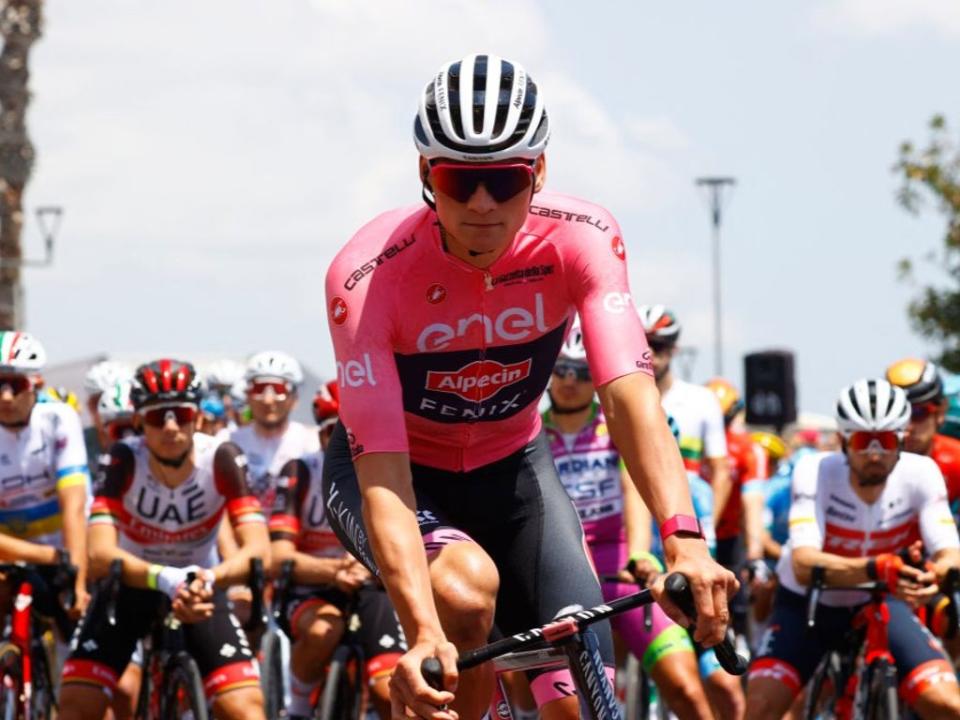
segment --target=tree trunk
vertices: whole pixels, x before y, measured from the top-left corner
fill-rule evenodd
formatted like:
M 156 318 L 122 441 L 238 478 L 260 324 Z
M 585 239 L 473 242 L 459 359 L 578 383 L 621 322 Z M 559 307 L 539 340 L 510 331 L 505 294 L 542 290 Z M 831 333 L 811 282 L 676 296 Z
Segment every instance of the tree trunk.
M 28 58 L 31 47 L 41 34 L 43 0 L 0 0 L 0 29 L 4 42 L 0 57 L 0 329 L 23 329 L 22 288 L 20 282 L 20 263 L 22 259 L 21 235 L 23 224 L 22 196 L 33 167 L 35 152 L 26 130 L 26 112 L 30 97 L 28 89 Z

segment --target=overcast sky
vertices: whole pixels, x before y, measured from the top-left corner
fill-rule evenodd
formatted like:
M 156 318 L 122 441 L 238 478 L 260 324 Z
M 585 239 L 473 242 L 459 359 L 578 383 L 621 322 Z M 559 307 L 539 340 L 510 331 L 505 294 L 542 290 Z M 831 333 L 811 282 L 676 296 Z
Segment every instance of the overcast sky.
M 544 92 L 552 122 L 548 186 L 604 204 L 617 216 L 626 238 L 634 298 L 674 307 L 683 326 L 682 343 L 698 351 L 692 379 L 705 380 L 713 371 L 709 214 L 692 181 L 699 174 L 733 174 L 739 183 L 723 218 L 724 370 L 739 386 L 744 352 L 779 346 L 796 351 L 801 404 L 805 409 L 830 412 L 838 388 L 905 355 L 930 352 L 909 329 L 905 307 L 914 290 L 896 280 L 896 261 L 938 247 L 943 224 L 933 210 L 917 219 L 896 206 L 893 166 L 902 139 L 926 140 L 929 116 L 943 111 L 959 126 L 960 4 L 952 0 L 821 0 L 800 2 L 568 3 L 523 1 L 371 2 L 360 0 L 46 0 L 46 32 L 32 55 L 30 132 L 39 156 L 26 205 L 61 204 L 66 208 L 54 268 L 25 271 L 27 326 L 42 339 L 54 363 L 102 351 L 245 355 L 268 346 L 292 351 L 322 375 L 332 375 L 332 355 L 323 311 L 322 280 L 329 260 L 355 229 L 383 209 L 419 201 L 411 125 L 419 91 L 440 63 L 473 52 L 493 52 L 523 63 Z M 31 217 L 23 236 L 28 256 L 41 253 L 40 234 Z

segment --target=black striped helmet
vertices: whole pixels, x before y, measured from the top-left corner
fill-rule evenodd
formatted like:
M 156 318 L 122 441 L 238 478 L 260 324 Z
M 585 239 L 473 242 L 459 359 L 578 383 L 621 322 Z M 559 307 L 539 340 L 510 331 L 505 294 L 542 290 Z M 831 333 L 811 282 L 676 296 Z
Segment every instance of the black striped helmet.
M 414 138 L 419 153 L 428 159 L 442 158 L 463 161 L 488 162 L 512 158 L 535 160 L 544 152 L 550 132 L 547 114 L 537 86 L 521 66 L 493 55 L 470 55 L 462 59 L 445 64 L 426 86 L 421 96 L 418 114 L 414 124 Z
M 911 407 L 902 388 L 892 385 L 884 379 L 862 379 L 841 391 L 837 404 L 837 419 L 840 432 L 846 434 L 861 431 L 875 432 L 886 431 L 904 432 L 911 418 Z

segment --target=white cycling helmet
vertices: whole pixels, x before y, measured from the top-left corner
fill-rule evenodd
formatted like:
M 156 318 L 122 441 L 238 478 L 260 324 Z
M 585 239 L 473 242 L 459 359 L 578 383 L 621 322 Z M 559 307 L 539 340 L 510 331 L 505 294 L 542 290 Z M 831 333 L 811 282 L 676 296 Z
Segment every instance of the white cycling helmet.
M 904 432 L 911 418 L 911 407 L 902 388 L 892 385 L 884 379 L 862 379 L 842 390 L 837 402 L 837 419 L 840 432 L 846 434 L 861 431 L 875 432 L 886 431 Z
M 110 389 L 119 381 L 132 378 L 132 370 L 125 364 L 109 360 L 104 360 L 92 366 L 88 371 L 84 379 L 83 386 L 88 395 L 96 395 L 105 392 Z
M 213 362 L 205 367 L 203 374 L 204 382 L 208 388 L 216 388 L 222 390 L 230 388 L 239 380 L 244 377 L 245 369 L 244 365 L 236 361 L 229 359 L 224 359 Z
M 46 353 L 41 343 L 34 337 L 28 333 L 11 330 L 0 331 L 0 371 L 25 374 L 35 374 L 40 372 L 46 364 Z
M 133 416 L 136 411 L 131 400 L 131 391 L 132 383 L 130 379 L 124 379 L 116 382 L 109 388 L 101 393 L 97 406 L 98 414 L 102 423 L 107 423 Z
M 565 340 L 561 347 L 558 359 L 564 359 L 576 361 L 586 361 L 586 351 L 584 345 L 582 328 L 581 327 L 579 317 L 575 315 L 569 331 Z
M 681 328 L 673 312 L 660 303 L 655 305 L 638 305 L 637 310 L 648 340 L 657 340 L 665 343 L 675 343 L 679 336 Z
M 465 161 L 488 162 L 511 158 L 537 159 L 544 151 L 550 134 L 549 123 L 542 96 L 534 82 L 521 66 L 494 55 L 476 54 L 445 64 L 423 89 L 414 126 L 415 143 L 421 155 L 428 159 L 443 158 Z
M 296 359 L 285 353 L 277 351 L 265 351 L 253 355 L 248 361 L 244 376 L 247 382 L 260 378 L 276 378 L 284 380 L 296 386 L 303 382 L 303 375 L 300 365 Z

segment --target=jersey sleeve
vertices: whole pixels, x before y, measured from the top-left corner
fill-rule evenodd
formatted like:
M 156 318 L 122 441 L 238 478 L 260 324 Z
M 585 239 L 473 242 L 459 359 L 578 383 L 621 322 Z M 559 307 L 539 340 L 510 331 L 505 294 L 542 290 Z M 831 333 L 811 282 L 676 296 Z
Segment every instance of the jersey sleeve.
M 742 491 L 743 495 L 758 494 L 764 494 L 769 476 L 767 455 L 761 446 L 754 442 L 748 441 L 744 453 Z
M 239 447 L 230 442 L 223 442 L 216 449 L 213 461 L 214 484 L 225 500 L 227 512 L 232 525 L 236 526 L 251 522 L 265 523 L 265 519 L 258 499 L 250 488 L 247 477 L 247 461 Z
M 792 547 L 812 547 L 818 549 L 823 548 L 824 525 L 823 518 L 818 510 L 816 499 L 820 459 L 816 456 L 809 456 L 801 459 L 795 467 L 792 482 L 792 502 L 789 513 L 789 538 Z
M 57 416 L 54 441 L 55 446 L 57 489 L 80 485 L 90 488 L 90 478 L 87 453 L 82 428 L 78 414 L 68 405 L 57 406 Z
M 296 541 L 301 531 L 301 517 L 303 501 L 310 479 L 309 469 L 302 460 L 290 460 L 284 465 L 277 479 L 274 503 L 269 522 L 270 541 L 279 540 Z
M 706 390 L 705 398 L 709 401 L 704 403 L 703 436 L 705 458 L 719 458 L 727 456 L 726 432 L 721 409 L 719 403 L 709 390 Z
M 133 478 L 135 467 L 135 457 L 132 449 L 124 443 L 117 443 L 110 449 L 110 461 L 105 470 L 103 480 L 99 485 L 97 493 L 92 504 L 89 525 L 105 524 L 118 527 L 122 525 L 126 514 L 123 505 L 123 498 Z
M 935 463 L 928 458 L 920 458 L 921 462 L 918 468 L 916 490 L 919 495 L 914 506 L 919 507 L 919 528 L 926 552 L 932 555 L 943 549 L 960 547 L 960 538 L 948 502 L 946 485 L 942 473 Z
M 359 281 L 352 281 L 361 267 L 378 253 L 367 249 L 366 234 L 387 232 L 383 239 L 388 246 L 392 241 L 388 221 L 379 218 L 360 231 L 334 259 L 326 274 L 326 303 L 328 323 L 334 350 L 340 396 L 340 418 L 344 424 L 354 457 L 371 452 L 409 452 L 401 386 L 394 354 L 394 314 L 402 305 L 396 297 L 396 283 L 374 271 Z
M 569 282 L 570 293 L 580 316 L 588 362 L 595 385 L 600 386 L 627 374 L 641 372 L 652 377 L 652 361 L 645 334 L 630 293 L 625 248 L 620 229 L 613 217 L 600 207 L 589 206 L 590 213 L 599 218 L 594 226 L 579 222 L 570 232 L 576 232 L 579 236 L 563 243 L 563 261 Z

